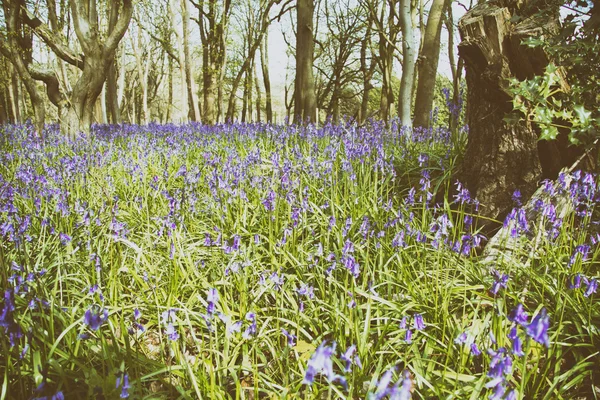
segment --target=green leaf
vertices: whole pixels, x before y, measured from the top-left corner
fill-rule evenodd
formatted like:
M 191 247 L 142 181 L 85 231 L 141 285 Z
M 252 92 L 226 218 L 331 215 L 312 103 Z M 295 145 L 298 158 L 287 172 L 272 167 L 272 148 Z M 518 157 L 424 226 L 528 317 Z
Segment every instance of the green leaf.
M 551 125 L 547 125 L 543 127 L 542 127 L 540 139 L 543 140 L 555 140 L 558 134 L 558 130 L 555 126 Z
M 574 107 L 574 110 L 579 120 L 580 127 L 581 126 L 587 126 L 590 124 L 591 120 L 591 111 L 586 110 L 584 106 L 583 105 L 579 105 Z

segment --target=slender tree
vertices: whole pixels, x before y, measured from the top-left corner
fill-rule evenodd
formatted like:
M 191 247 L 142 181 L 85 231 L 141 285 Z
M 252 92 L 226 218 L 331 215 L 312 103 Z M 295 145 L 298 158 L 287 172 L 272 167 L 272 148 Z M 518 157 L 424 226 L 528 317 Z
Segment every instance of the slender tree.
M 400 13 L 399 17 L 402 34 L 402 48 L 403 52 L 402 65 L 402 72 L 398 104 L 398 116 L 402 124 L 408 127 L 412 127 L 412 97 L 415 80 L 415 70 L 418 51 L 418 42 L 414 28 L 416 23 L 417 9 L 417 5 L 415 1 L 411 0 L 400 0 Z
M 298 0 L 297 5 L 297 23 L 296 46 L 296 66 L 294 119 L 298 122 L 316 122 L 317 118 L 316 113 L 317 104 L 316 99 L 315 83 L 313 71 L 314 43 L 313 21 L 314 7 L 314 0 Z
M 415 109 L 414 126 L 430 127 L 430 116 L 433 104 L 434 92 L 440 49 L 441 39 L 440 41 L 444 11 L 450 5 L 450 0 L 433 0 L 433 2 L 427 19 L 427 23 L 423 37 L 423 46 L 420 55 L 420 61 L 415 103 Z

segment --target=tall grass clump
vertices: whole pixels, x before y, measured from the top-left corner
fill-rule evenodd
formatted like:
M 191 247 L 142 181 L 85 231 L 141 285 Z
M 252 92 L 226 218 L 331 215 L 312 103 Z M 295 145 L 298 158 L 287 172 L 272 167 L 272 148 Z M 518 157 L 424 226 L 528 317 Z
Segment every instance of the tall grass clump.
M 485 240 L 475 223 L 480 204 L 458 183 L 450 180 L 456 157 L 448 130 L 409 131 L 374 123 L 362 128 L 351 124 L 337 126 L 201 125 L 96 126 L 90 136 L 71 141 L 60 136 L 56 126 L 48 126 L 45 142 L 40 142 L 26 125 L 0 127 L 0 279 L 3 295 L 0 304 L 0 398 L 301 398 L 416 398 L 524 399 L 597 398 L 600 385 L 600 304 L 598 300 L 598 177 L 582 172 L 561 175 L 557 182 L 545 182 L 546 200 L 536 204 L 537 219 L 526 213 L 516 192 L 514 210 L 507 218 L 507 242 L 529 244 L 509 258 L 499 258 L 490 266 L 479 254 Z M 574 211 L 562 214 L 553 199 L 561 195 L 574 204 Z M 436 203 L 434 193 L 453 185 L 457 194 Z

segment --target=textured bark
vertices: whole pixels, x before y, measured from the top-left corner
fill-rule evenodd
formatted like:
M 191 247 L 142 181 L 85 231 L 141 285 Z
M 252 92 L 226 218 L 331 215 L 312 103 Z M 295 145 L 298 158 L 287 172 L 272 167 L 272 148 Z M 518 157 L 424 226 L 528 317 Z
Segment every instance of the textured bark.
M 371 45 L 371 36 L 372 22 L 370 16 L 368 18 L 366 34 L 361 42 L 360 59 L 360 69 L 362 76 L 363 90 L 360 110 L 358 118 L 359 124 L 363 124 L 368 117 L 369 96 L 370 91 L 373 87 L 371 81 L 377 64 L 375 58 L 371 57 L 370 63 L 367 62 L 367 52 Z
M 107 73 L 105 99 L 110 123 L 115 124 L 121 122 L 121 119 L 119 105 L 117 94 L 117 60 L 115 56 L 115 59 L 108 69 Z M 110 10 L 109 19 L 109 30 L 114 29 L 118 16 L 118 9 L 114 7 Z M 49 3 L 53 3 L 51 0 Z
M 270 79 L 268 61 L 269 63 L 268 48 L 268 31 L 267 31 L 261 44 L 260 53 L 261 51 L 261 63 L 263 79 L 263 83 L 265 88 L 265 98 L 266 120 L 269 123 L 273 122 L 272 98 L 271 91 L 271 84 Z
M 316 94 L 313 70 L 314 45 L 313 28 L 314 0 L 298 0 L 297 5 L 297 24 L 296 47 L 296 65 L 294 118 L 296 122 L 302 123 L 309 122 L 316 122 Z
M 214 0 L 201 0 L 191 3 L 198 9 L 198 17 L 196 20 L 199 28 L 202 46 L 202 66 L 203 100 L 202 119 L 205 124 L 214 124 L 220 119 L 222 94 L 221 89 L 225 70 L 226 56 L 226 47 L 227 32 L 231 11 L 231 1 L 227 0 L 220 2 Z M 217 7 L 221 3 L 221 8 Z
M 182 14 L 183 48 L 186 85 L 188 104 L 188 116 L 191 121 L 200 121 L 200 114 L 197 101 L 195 99 L 196 97 L 194 80 L 192 72 L 192 62 L 190 53 L 189 36 L 189 22 L 190 16 L 188 0 L 181 0 Z
M 432 110 L 435 84 L 439 59 L 440 47 L 440 40 L 443 16 L 444 11 L 450 4 L 450 0 L 434 0 L 430 10 L 423 39 L 423 47 L 420 56 L 419 74 L 418 78 L 415 103 L 415 109 L 414 126 L 430 127 L 430 115 Z
M 402 65 L 402 73 L 398 103 L 398 116 L 402 124 L 407 127 L 412 127 L 412 119 L 411 115 L 412 109 L 412 98 L 413 88 L 415 81 L 415 71 L 418 47 L 418 42 L 414 30 L 413 23 L 416 19 L 417 6 L 410 0 L 400 0 L 400 14 L 399 16 L 402 33 L 402 48 L 403 52 Z
M 82 132 L 88 134 L 93 120 L 93 111 L 96 101 L 102 90 L 106 77 L 106 72 L 114 60 L 115 51 L 127 28 L 132 15 L 133 7 L 131 0 L 123 0 L 123 6 L 113 30 L 109 32 L 105 40 L 100 39 L 98 25 L 98 17 L 95 12 L 96 0 L 89 1 L 86 6 L 82 0 L 70 0 L 71 9 L 76 34 L 84 54 L 82 73 L 73 88 L 70 98 L 70 106 L 60 128 L 71 137 L 75 137 L 76 133 Z
M 32 40 L 31 31 L 26 32 L 22 25 L 21 12 L 21 0 L 12 0 L 3 4 L 3 10 L 6 17 L 7 37 L 7 45 L 0 43 L 0 52 L 11 61 L 29 95 L 34 112 L 35 128 L 38 135 L 42 136 L 45 119 L 45 104 L 40 92 L 34 79 L 28 70 L 28 66 L 31 62 L 32 46 Z
M 511 96 L 507 91 L 508 79 L 512 77 L 523 79 L 542 73 L 548 61 L 544 53 L 535 49 L 530 49 L 520 44 L 524 37 L 539 34 L 543 27 L 551 28 L 553 21 L 525 19 L 521 24 L 513 26 L 510 21 L 512 15 L 529 16 L 511 3 L 498 1 L 480 4 L 463 16 L 458 24 L 462 40 L 459 46 L 459 53 L 465 64 L 468 89 L 467 108 L 467 123 L 470 128 L 464 163 L 458 177 L 483 205 L 482 215 L 500 220 L 512 207 L 512 193 L 518 188 L 526 199 L 533 194 L 543 173 L 538 150 L 538 135 L 530 125 L 524 122 L 509 126 L 502 118 L 512 110 Z

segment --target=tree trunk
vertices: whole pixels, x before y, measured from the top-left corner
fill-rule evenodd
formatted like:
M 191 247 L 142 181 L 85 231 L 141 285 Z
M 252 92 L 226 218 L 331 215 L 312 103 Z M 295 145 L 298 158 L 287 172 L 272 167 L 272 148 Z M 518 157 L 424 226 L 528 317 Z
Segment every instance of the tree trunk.
M 431 122 L 430 114 L 432 110 L 436 77 L 440 50 L 440 38 L 444 11 L 451 2 L 448 0 L 434 0 L 430 10 L 423 39 L 423 48 L 420 55 L 419 75 L 417 85 L 415 104 L 415 111 L 414 126 L 429 127 Z
M 17 72 L 12 68 L 10 68 L 11 74 L 11 80 L 9 90 L 9 99 L 11 106 L 13 117 L 13 123 L 21 123 L 22 121 L 19 102 L 19 90 L 18 92 L 19 82 Z
M 109 118 L 109 121 L 114 124 L 120 123 L 121 119 L 118 99 L 117 86 L 117 56 L 108 69 L 106 83 L 105 100 Z M 114 7 L 110 9 L 109 22 L 109 30 L 113 30 L 118 18 L 118 7 Z
M 297 5 L 297 24 L 296 47 L 296 66 L 294 118 L 297 123 L 316 122 L 316 97 L 315 84 L 313 70 L 313 53 L 314 49 L 313 26 L 314 0 L 298 0 Z
M 267 31 L 261 44 L 260 53 L 261 51 L 261 64 L 262 68 L 263 82 L 265 89 L 265 95 L 266 121 L 269 123 L 273 122 L 273 117 L 271 88 L 271 84 L 270 80 L 268 60 L 269 60 L 268 53 L 268 31 Z
M 192 72 L 189 39 L 189 22 L 190 16 L 188 0 L 181 0 L 182 10 L 183 47 L 185 71 L 186 86 L 187 92 L 189 119 L 192 121 L 200 121 L 200 116 L 198 103 L 195 99 L 194 80 Z
M 483 205 L 482 215 L 497 219 L 503 218 L 513 205 L 511 195 L 518 188 L 526 199 L 534 192 L 543 173 L 538 150 L 538 135 L 526 121 L 509 126 L 502 118 L 512 110 L 512 98 L 506 89 L 509 78 L 525 79 L 541 74 L 548 62 L 546 55 L 540 49 L 531 49 L 520 44 L 523 38 L 545 32 L 554 22 L 519 14 L 519 10 L 507 3 L 513 11 L 499 2 L 486 2 L 478 5 L 462 17 L 459 23 L 459 29 L 462 41 L 459 46 L 459 53 L 465 65 L 468 90 L 467 107 L 467 122 L 470 128 L 464 163 L 461 168 L 458 177 Z M 515 15 L 522 17 L 523 22 L 513 26 L 510 19 Z
M 258 77 L 257 68 L 255 64 L 254 71 L 254 78 L 256 94 L 256 100 L 255 104 L 256 112 L 256 122 L 261 122 L 262 97 L 260 85 Z
M 418 44 L 413 27 L 413 21 L 416 17 L 416 5 L 412 5 L 412 0 L 400 0 L 400 23 L 403 36 L 402 41 L 403 56 L 402 63 L 402 73 L 398 103 L 398 116 L 402 124 L 407 127 L 412 128 L 412 119 L 411 115 L 412 109 L 412 100 L 413 88 L 415 80 L 415 70 L 418 48 Z
M 375 57 L 371 57 L 371 62 L 367 64 L 367 52 L 370 47 L 371 41 L 371 28 L 372 22 L 370 16 L 367 24 L 367 28 L 365 36 L 361 42 L 360 59 L 360 69 L 362 76 L 363 90 L 358 121 L 362 125 L 368 117 L 369 95 L 372 88 L 371 80 L 375 70 L 376 64 Z

